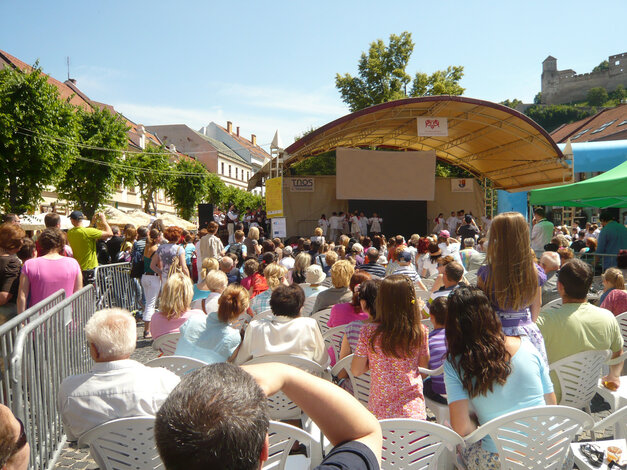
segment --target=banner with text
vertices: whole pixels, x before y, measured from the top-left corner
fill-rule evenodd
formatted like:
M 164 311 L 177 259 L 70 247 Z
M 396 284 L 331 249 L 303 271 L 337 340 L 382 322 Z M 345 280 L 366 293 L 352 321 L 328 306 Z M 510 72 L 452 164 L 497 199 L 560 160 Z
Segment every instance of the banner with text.
M 314 177 L 291 177 L 293 178 L 288 178 L 288 182 L 290 190 L 290 192 L 314 192 Z
M 469 178 L 467 179 L 451 179 L 451 192 L 474 192 L 474 180 Z
M 272 218 L 279 217 L 283 217 L 283 192 L 282 183 L 283 185 L 282 177 L 277 177 L 266 180 L 266 212 L 268 217 Z
M 437 117 L 417 117 L 418 129 L 418 136 L 448 136 L 448 123 L 447 118 Z

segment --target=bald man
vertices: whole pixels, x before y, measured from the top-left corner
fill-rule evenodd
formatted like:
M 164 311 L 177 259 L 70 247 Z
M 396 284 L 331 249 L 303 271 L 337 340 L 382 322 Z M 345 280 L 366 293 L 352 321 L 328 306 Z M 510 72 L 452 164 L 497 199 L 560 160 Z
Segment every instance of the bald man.
M 23 424 L 16 418 L 8 407 L 0 404 L 0 468 L 3 470 L 26 470 L 28 467 L 30 452 L 30 448 L 26 436 Z

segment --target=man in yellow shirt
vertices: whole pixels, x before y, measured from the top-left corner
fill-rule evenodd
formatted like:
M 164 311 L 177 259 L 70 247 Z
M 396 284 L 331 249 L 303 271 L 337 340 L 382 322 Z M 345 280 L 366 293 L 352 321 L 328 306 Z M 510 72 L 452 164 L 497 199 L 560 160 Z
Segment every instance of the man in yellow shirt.
M 80 222 L 85 218 L 82 212 L 75 211 L 70 214 L 70 221 L 74 227 L 68 231 L 67 237 L 75 258 L 80 265 L 83 277 L 83 285 L 92 284 L 94 281 L 94 271 L 98 264 L 96 246 L 96 242 L 101 239 L 105 240 L 113 235 L 112 231 L 106 220 L 104 214 L 98 213 L 97 215 L 104 230 L 100 230 L 92 227 L 83 227 Z

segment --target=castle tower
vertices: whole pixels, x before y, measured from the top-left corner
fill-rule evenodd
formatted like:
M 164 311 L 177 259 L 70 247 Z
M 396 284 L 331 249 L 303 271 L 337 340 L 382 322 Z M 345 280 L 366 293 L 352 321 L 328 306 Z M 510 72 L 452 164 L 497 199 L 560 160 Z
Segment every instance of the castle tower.
M 557 59 L 549 55 L 542 63 L 543 70 L 541 77 L 541 85 L 542 103 L 550 104 L 550 95 L 554 94 L 558 90 L 559 82 L 559 74 L 557 70 Z

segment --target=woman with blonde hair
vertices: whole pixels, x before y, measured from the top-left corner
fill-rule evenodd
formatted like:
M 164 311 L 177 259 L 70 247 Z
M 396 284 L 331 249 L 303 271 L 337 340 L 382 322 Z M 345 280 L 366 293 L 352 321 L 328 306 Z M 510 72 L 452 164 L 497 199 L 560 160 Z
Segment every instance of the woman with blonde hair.
M 353 297 L 353 293 L 350 288 L 350 282 L 355 270 L 353 265 L 348 260 L 341 260 L 333 263 L 330 271 L 333 287 L 319 293 L 317 297 L 311 312 L 312 314 L 332 306 L 339 303 L 351 302 Z
M 600 298 L 598 304 L 602 308 L 609 310 L 616 316 L 624 312 L 627 312 L 627 292 L 625 289 L 624 277 L 622 271 L 617 268 L 609 268 L 602 274 L 602 280 L 604 288 L 603 293 Z
M 317 242 L 322 246 L 325 242 L 325 238 L 323 234 L 323 229 L 320 227 L 316 227 L 314 230 L 314 235 L 310 239 L 313 244 L 313 242 Z
M 428 329 L 422 325 L 418 299 L 412 282 L 408 277 L 401 275 L 392 275 L 382 281 L 376 297 L 376 312 L 372 323 L 366 323 L 362 326 L 351 367 L 352 372 L 356 377 L 371 370 L 371 388 L 368 408 L 379 420 L 397 418 L 427 419 L 423 391 L 423 383 L 418 367 L 428 367 L 429 358 L 428 339 Z
M 259 243 L 259 238 L 260 236 L 258 228 L 253 226 L 249 228 L 247 236 L 242 243 L 246 246 L 248 256 L 258 256 L 261 252 L 261 247 Z
M 199 300 L 207 298 L 210 294 L 212 290 L 206 283 L 206 279 L 209 273 L 215 271 L 219 270 L 219 263 L 217 259 L 212 257 L 208 257 L 203 260 L 201 269 L 199 275 L 200 281 L 194 285 L 194 296 L 192 302 L 194 303 Z
M 543 337 L 535 322 L 539 313 L 542 299 L 541 294 L 541 287 L 546 281 L 546 274 L 535 266 L 533 253 L 529 248 L 530 233 L 528 225 L 522 214 L 515 212 L 505 212 L 495 217 L 491 225 L 486 260 L 486 265 L 480 267 L 477 273 L 477 286 L 485 292 L 501 321 L 503 333 L 508 336 L 527 336 L 546 362 L 547 358 Z
M 238 319 L 241 314 L 245 312 L 249 305 L 249 299 L 248 292 L 242 286 L 234 284 L 227 287 L 219 297 L 217 311 L 212 311 L 205 317 L 199 315 L 189 318 L 180 328 L 181 335 L 174 355 L 190 357 L 201 360 L 210 364 L 221 362 L 232 361 L 235 357 L 241 341 L 240 331 L 234 328 L 230 324 Z
M 160 311 L 154 314 L 150 326 L 152 335 L 155 339 L 165 334 L 178 332 L 181 325 L 190 318 L 195 315 L 203 315 L 203 311 L 190 308 L 193 295 L 193 285 L 189 276 L 179 272 L 175 272 L 166 281 L 160 297 Z
M 203 281 L 203 287 L 207 289 L 199 290 L 196 284 L 194 287 L 194 294 L 191 304 L 192 308 L 201 310 L 205 313 L 215 312 L 217 309 L 217 300 L 228 285 L 228 279 L 226 274 L 220 270 L 213 270 L 208 272 Z
M 305 270 L 311 265 L 311 255 L 306 252 L 301 252 L 295 257 L 294 268 L 288 272 L 288 280 L 289 284 L 301 284 L 306 282 L 305 274 Z
M 270 309 L 270 300 L 273 289 L 275 289 L 281 285 L 288 285 L 286 279 L 287 269 L 283 266 L 273 262 L 266 266 L 263 272 L 264 277 L 268 286 L 267 290 L 255 296 L 250 305 L 253 315 L 257 315 L 265 311 Z

